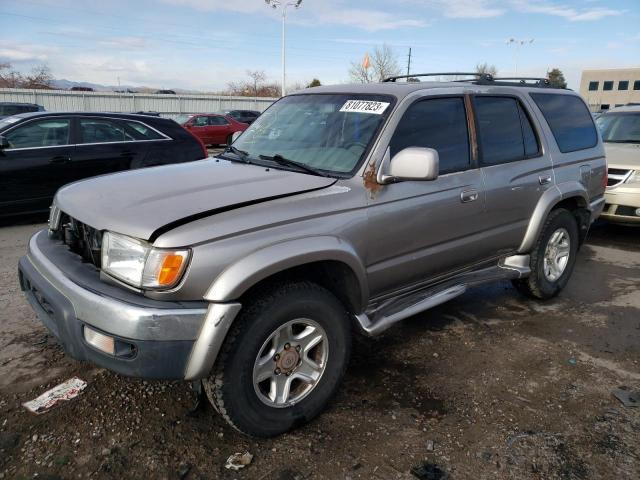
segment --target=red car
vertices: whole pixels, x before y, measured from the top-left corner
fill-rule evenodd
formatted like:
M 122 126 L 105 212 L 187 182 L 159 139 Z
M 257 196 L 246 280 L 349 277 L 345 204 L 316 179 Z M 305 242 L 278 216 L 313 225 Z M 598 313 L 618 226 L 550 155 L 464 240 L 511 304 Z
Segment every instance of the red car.
M 181 115 L 175 119 L 180 124 L 201 140 L 206 145 L 211 145 L 230 144 L 232 135 L 236 132 L 242 132 L 250 126 L 244 123 L 239 122 L 227 115 L 211 114 L 191 114 L 189 115 Z

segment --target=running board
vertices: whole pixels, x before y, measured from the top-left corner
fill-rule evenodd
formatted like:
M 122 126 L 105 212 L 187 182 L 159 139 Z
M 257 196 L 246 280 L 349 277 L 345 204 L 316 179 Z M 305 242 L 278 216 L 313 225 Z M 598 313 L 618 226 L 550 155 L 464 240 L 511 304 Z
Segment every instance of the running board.
M 502 259 L 497 265 L 482 269 L 463 273 L 437 285 L 412 291 L 384 300 L 356 316 L 356 318 L 364 332 L 370 336 L 378 335 L 394 324 L 409 317 L 448 301 L 464 293 L 468 287 L 492 281 L 501 280 L 523 278 L 530 274 L 529 261 L 529 255 L 517 255 Z

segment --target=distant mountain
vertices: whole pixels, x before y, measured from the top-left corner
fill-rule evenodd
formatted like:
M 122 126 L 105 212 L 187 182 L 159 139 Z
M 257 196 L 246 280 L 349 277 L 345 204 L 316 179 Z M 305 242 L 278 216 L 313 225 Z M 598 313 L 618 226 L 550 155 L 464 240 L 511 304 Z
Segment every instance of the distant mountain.
M 95 91 L 111 92 L 120 90 L 124 91 L 129 90 L 139 92 L 152 93 L 161 89 L 159 88 L 142 86 L 122 85 L 118 86 L 97 84 L 88 82 L 78 82 L 65 79 L 56 79 L 51 81 L 51 85 L 53 89 L 68 90 L 74 87 L 80 87 L 91 88 Z M 177 93 L 201 93 L 196 91 L 172 88 Z

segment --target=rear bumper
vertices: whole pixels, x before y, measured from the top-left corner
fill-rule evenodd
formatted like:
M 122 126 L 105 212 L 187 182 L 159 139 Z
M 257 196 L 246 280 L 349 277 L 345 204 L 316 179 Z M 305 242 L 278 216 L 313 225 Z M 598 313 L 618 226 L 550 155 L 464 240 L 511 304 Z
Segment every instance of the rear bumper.
M 86 360 L 121 374 L 143 378 L 166 379 L 184 379 L 189 366 L 190 370 L 204 371 L 214 363 L 216 351 L 205 356 L 193 354 L 196 343 L 205 324 L 216 321 L 207 302 L 189 303 L 188 308 L 182 303 L 152 301 L 124 291 L 117 299 L 112 295 L 114 287 L 98 281 L 82 286 L 71 280 L 51 259 L 67 264 L 79 261 L 75 255 L 48 239 L 46 230 L 31 237 L 28 254 L 19 260 L 20 284 L 29 302 L 42 322 L 60 342 L 69 355 L 79 360 Z M 87 327 L 110 337 L 120 346 L 113 355 L 103 352 L 86 342 L 84 332 Z M 224 315 L 230 307 L 237 311 L 236 303 L 228 306 L 211 304 L 216 306 L 216 315 Z M 206 367 L 194 368 L 193 363 L 207 361 Z M 227 318 L 233 319 L 234 315 L 227 314 Z

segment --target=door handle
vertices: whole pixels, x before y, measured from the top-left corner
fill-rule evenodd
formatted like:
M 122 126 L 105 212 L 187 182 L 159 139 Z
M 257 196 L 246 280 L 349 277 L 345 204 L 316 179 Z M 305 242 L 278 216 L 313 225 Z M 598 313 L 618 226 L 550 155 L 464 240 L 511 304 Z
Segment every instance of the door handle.
M 550 175 L 543 175 L 539 176 L 539 184 L 542 185 L 546 185 L 550 183 L 552 179 Z
M 59 156 L 55 156 L 50 159 L 50 163 L 53 164 L 62 164 L 71 162 L 71 160 L 70 156 L 61 155 Z
M 460 197 L 462 203 L 466 203 L 476 201 L 478 198 L 478 192 L 475 190 L 469 190 L 461 192 Z

